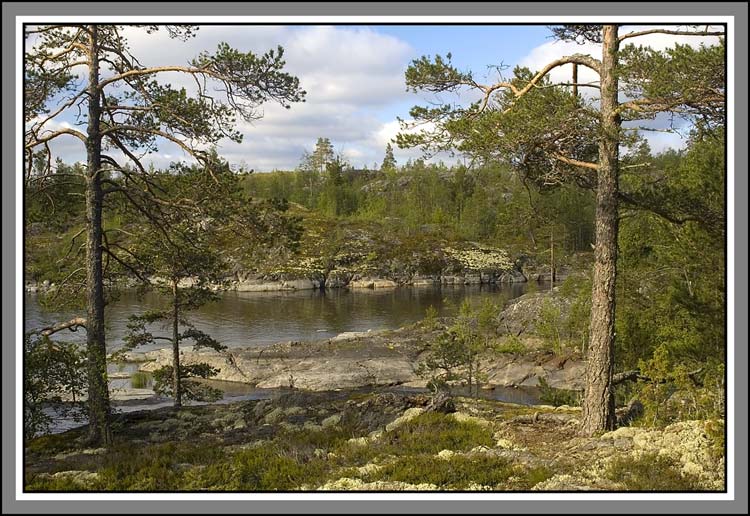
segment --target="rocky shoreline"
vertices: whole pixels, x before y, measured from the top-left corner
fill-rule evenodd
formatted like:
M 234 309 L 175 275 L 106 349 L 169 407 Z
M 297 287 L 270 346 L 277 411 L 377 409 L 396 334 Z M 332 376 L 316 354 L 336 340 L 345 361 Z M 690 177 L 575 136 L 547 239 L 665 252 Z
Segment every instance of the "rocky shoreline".
M 284 342 L 269 346 L 257 346 L 231 349 L 224 352 L 181 350 L 181 363 L 186 364 L 204 362 L 219 370 L 216 380 L 245 383 L 260 388 L 284 388 L 291 387 L 314 391 L 326 391 L 338 389 L 353 389 L 368 386 L 389 386 L 424 387 L 427 382 L 416 373 L 417 366 L 426 351 L 425 343 L 437 338 L 438 332 L 423 329 L 416 325 L 396 330 L 345 333 L 333 338 L 307 342 Z M 574 356 L 561 357 L 544 350 L 530 350 L 525 353 L 489 353 L 483 361 L 487 380 L 482 386 L 487 389 L 498 387 L 537 387 L 542 379 L 553 389 L 582 390 L 584 383 L 584 361 Z M 140 371 L 151 372 L 172 362 L 172 350 L 165 348 L 146 352 L 129 352 L 122 357 L 125 361 L 138 363 Z
M 337 269 L 322 271 L 318 269 L 291 271 L 264 273 L 259 272 L 235 271 L 223 282 L 212 287 L 217 291 L 262 292 L 308 290 L 331 288 L 369 289 L 458 285 L 492 285 L 533 282 L 550 283 L 550 273 L 548 269 L 516 265 L 498 268 L 478 269 L 453 265 L 433 274 L 413 271 L 411 267 L 378 272 L 343 269 Z M 56 284 L 49 281 L 35 282 L 28 279 L 24 285 L 24 291 L 32 293 L 49 291 L 56 288 Z M 562 281 L 572 273 L 567 267 L 556 270 L 555 281 Z M 120 285 L 125 288 L 137 285 L 132 279 L 130 284 Z M 184 281 L 185 286 L 189 286 L 191 281 Z M 159 278 L 152 278 L 158 284 Z
M 314 277 L 301 277 L 294 275 L 241 274 L 224 284 L 215 286 L 216 290 L 244 292 L 265 292 L 307 290 L 329 288 L 372 289 L 423 286 L 458 285 L 491 285 L 513 283 L 525 283 L 529 279 L 522 273 L 516 270 L 502 273 L 477 273 L 434 275 L 409 275 L 397 278 L 362 275 L 338 275 L 325 279 Z M 24 286 L 24 290 L 30 293 L 45 292 L 55 288 L 57 284 L 46 281 L 39 283 L 27 281 Z M 547 281 L 545 274 L 539 274 L 537 281 Z
M 505 272 L 452 274 L 440 275 L 407 275 L 396 278 L 355 274 L 351 275 L 334 275 L 326 278 L 314 277 L 297 277 L 293 276 L 285 278 L 282 274 L 278 279 L 270 278 L 266 275 L 244 275 L 239 279 L 230 283 L 228 289 L 240 292 L 256 292 L 317 289 L 326 288 L 341 288 L 364 289 L 395 288 L 405 286 L 473 285 L 484 285 L 508 283 L 524 283 L 529 280 L 519 271 L 514 270 Z

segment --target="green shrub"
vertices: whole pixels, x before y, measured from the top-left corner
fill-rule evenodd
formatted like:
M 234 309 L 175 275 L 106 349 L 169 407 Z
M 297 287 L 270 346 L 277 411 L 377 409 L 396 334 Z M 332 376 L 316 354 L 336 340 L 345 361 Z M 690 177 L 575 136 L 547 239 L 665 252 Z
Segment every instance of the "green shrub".
M 639 361 L 640 371 L 648 380 L 638 382 L 637 395 L 644 405 L 644 414 L 640 421 L 645 425 L 663 426 L 681 420 L 711 419 L 720 420 L 724 418 L 725 390 L 723 364 L 709 363 L 695 369 L 696 364 L 689 367 L 682 360 L 679 354 L 663 343 L 655 349 L 650 359 Z
M 558 355 L 562 352 L 564 335 L 563 337 L 564 316 L 560 307 L 549 299 L 545 299 L 542 304 L 539 317 L 536 324 L 536 331 L 544 341 L 548 348 Z
M 85 487 L 68 476 L 59 477 L 55 478 L 41 477 L 38 475 L 30 475 L 29 479 L 25 487 L 25 490 L 33 492 L 48 492 L 55 491 L 60 492 L 85 490 Z
M 262 491 L 295 490 L 305 485 L 313 487 L 324 482 L 329 466 L 323 459 L 314 459 L 306 461 L 299 461 L 283 454 L 277 447 L 270 445 L 244 450 L 232 456 L 229 460 L 211 464 L 204 468 L 190 470 L 186 475 L 184 489 L 202 489 L 229 491 Z
M 520 354 L 526 353 L 527 349 L 519 337 L 511 335 L 500 341 L 495 342 L 492 348 L 495 352 L 499 353 Z
M 23 390 L 24 400 L 23 407 L 24 437 L 29 439 L 49 432 L 53 419 L 45 410 L 50 404 L 54 405 L 59 413 L 71 416 L 75 419 L 82 419 L 87 407 L 80 401 L 86 390 L 86 379 L 85 370 L 86 366 L 85 353 L 76 343 L 70 343 L 54 341 L 47 336 L 27 333 L 24 340 L 24 361 Z
M 34 453 L 51 454 L 53 455 L 75 447 L 77 443 L 76 439 L 81 433 L 82 429 L 75 429 L 63 434 L 50 434 L 27 440 L 25 444 L 27 451 Z
M 428 412 L 422 414 L 387 433 L 383 437 L 383 443 L 388 446 L 387 452 L 397 455 L 435 454 L 442 450 L 467 451 L 477 446 L 494 446 L 492 432 L 487 428 L 475 422 L 459 422 L 447 415 L 436 412 Z
M 489 324 L 490 314 L 494 309 L 492 304 L 487 304 L 478 314 L 473 311 L 468 298 L 462 304 L 457 318 L 452 326 L 438 336 L 434 341 L 429 343 L 425 357 L 417 366 L 417 374 L 428 381 L 428 385 L 435 391 L 448 390 L 457 383 L 466 383 L 470 394 L 478 395 L 481 383 L 487 380 L 482 354 L 489 348 L 489 339 L 484 331 Z M 485 324 L 484 328 L 480 328 L 480 323 Z
M 143 389 L 149 387 L 152 383 L 152 378 L 150 374 L 146 372 L 139 372 L 141 371 L 133 373 L 131 377 L 131 387 L 135 389 Z
M 624 484 L 627 490 L 632 491 L 692 491 L 701 490 L 700 484 L 697 478 L 681 473 L 679 463 L 673 459 L 653 453 L 649 453 L 638 458 L 626 457 L 618 457 L 610 463 L 605 473 L 606 477 L 613 481 Z
M 438 320 L 437 322 L 438 312 L 434 306 L 430 305 L 426 310 L 424 319 L 423 320 L 423 325 L 426 329 L 433 330 L 438 327 Z
M 301 460 L 306 460 L 314 456 L 316 450 L 321 450 L 326 453 L 340 448 L 351 438 L 357 435 L 354 428 L 345 421 L 339 425 L 319 430 L 314 429 L 282 430 L 273 440 L 274 446 L 281 452 Z
M 459 455 L 453 457 L 448 460 L 429 455 L 418 455 L 402 457 L 367 476 L 368 481 L 378 480 L 403 482 L 413 484 L 428 483 L 433 484 L 445 489 L 467 489 L 471 483 L 495 487 L 504 483 L 515 473 L 515 469 L 510 462 L 505 459 L 486 455 L 467 456 Z
M 184 473 L 190 468 L 197 465 L 204 466 L 208 464 L 219 463 L 226 457 L 221 447 L 211 443 L 204 443 L 198 444 L 170 443 L 146 446 L 136 449 L 129 445 L 120 445 L 104 456 L 103 464 L 99 470 L 99 490 L 148 491 L 168 491 L 185 489 Z

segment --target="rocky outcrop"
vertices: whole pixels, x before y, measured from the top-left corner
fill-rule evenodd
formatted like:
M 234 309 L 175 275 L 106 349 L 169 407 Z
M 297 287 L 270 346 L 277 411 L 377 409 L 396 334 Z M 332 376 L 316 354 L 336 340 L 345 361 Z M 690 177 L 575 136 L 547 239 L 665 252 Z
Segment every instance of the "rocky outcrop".
M 559 312 L 561 320 L 565 318 L 570 310 L 571 300 L 560 295 L 557 286 L 553 289 L 541 292 L 528 293 L 512 300 L 500 314 L 497 319 L 499 329 L 502 333 L 513 335 L 532 334 L 536 332 L 537 324 L 542 318 L 542 314 L 545 307 Z
M 286 342 L 267 347 L 234 348 L 224 352 L 182 350 L 181 361 L 185 364 L 204 362 L 219 370 L 215 379 L 249 384 L 262 388 L 276 388 L 293 387 L 315 391 L 355 388 L 376 385 L 405 385 L 413 387 L 425 387 L 426 380 L 416 374 L 417 365 L 423 358 L 425 340 L 436 336 L 414 328 L 392 331 L 346 332 L 330 339 L 308 342 Z M 581 390 L 584 384 L 584 366 L 582 361 L 574 359 L 565 360 L 549 352 L 540 351 L 522 354 L 502 353 L 488 353 L 482 363 L 488 379 L 484 387 L 536 387 L 543 377 L 552 389 Z M 150 372 L 171 363 L 172 355 L 169 348 L 141 353 L 132 352 L 126 355 L 127 360 L 141 361 L 140 370 Z
M 527 282 L 521 271 L 512 270 L 503 272 L 477 273 L 472 272 L 460 273 L 452 272 L 434 275 L 410 274 L 397 274 L 391 277 L 384 277 L 332 271 L 327 277 L 321 278 L 314 274 L 309 277 L 297 277 L 289 279 L 273 279 L 273 276 L 257 275 L 249 275 L 229 283 L 229 289 L 241 292 L 260 292 L 273 291 L 304 290 L 324 288 L 352 288 L 356 289 L 365 288 L 375 289 L 380 288 L 394 288 L 402 286 L 468 285 L 511 283 Z
M 522 355 L 508 354 L 495 358 L 488 367 L 487 373 L 489 385 L 508 387 L 535 387 L 540 385 L 540 379 L 544 379 L 550 388 L 583 391 L 585 384 L 585 361 L 573 359 L 565 360 L 549 352 L 542 351 Z
M 274 291 L 297 290 L 307 290 L 317 288 L 320 286 L 315 284 L 312 279 L 304 278 L 282 279 L 268 279 L 262 276 L 256 276 L 248 275 L 230 284 L 230 288 L 239 292 L 257 292 Z
M 347 286 L 350 288 L 393 288 L 399 286 L 397 282 L 389 279 L 375 278 L 367 277 L 363 278 L 350 281 Z
M 389 385 L 405 383 L 415 378 L 413 356 L 399 344 L 387 345 L 385 338 L 376 336 L 365 337 L 357 332 L 328 340 L 304 343 L 292 342 L 278 344 L 268 347 L 256 347 L 230 350 L 222 353 L 211 351 L 183 351 L 181 359 L 184 364 L 205 362 L 220 371 L 214 379 L 252 384 L 260 388 L 276 388 L 293 387 L 315 391 L 355 388 L 370 385 Z M 150 372 L 171 363 L 171 352 L 165 349 L 145 353 L 142 357 L 150 361 L 142 364 L 140 370 Z

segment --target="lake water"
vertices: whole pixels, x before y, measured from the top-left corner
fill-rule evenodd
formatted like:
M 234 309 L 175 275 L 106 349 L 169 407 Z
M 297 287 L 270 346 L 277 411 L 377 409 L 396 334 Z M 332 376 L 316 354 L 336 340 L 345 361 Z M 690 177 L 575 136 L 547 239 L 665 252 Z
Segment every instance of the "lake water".
M 434 307 L 440 316 L 455 315 L 464 299 L 478 304 L 487 299 L 499 304 L 523 294 L 527 288 L 525 282 L 515 284 L 418 287 L 403 287 L 391 289 L 336 289 L 276 292 L 223 292 L 218 301 L 187 314 L 187 319 L 226 346 L 237 347 L 252 345 L 263 345 L 292 340 L 302 341 L 334 337 L 343 332 L 394 329 L 422 320 L 428 307 Z M 129 316 L 151 309 L 165 308 L 168 300 L 154 293 L 139 297 L 133 292 L 124 292 L 119 299 L 111 303 L 106 310 L 107 344 L 109 352 L 121 347 Z M 26 293 L 25 298 L 25 321 L 27 330 L 42 327 L 80 315 L 74 311 L 53 312 L 42 310 L 34 293 Z M 56 334 L 55 339 L 84 341 L 84 330 L 76 333 L 65 331 Z M 169 335 L 169 328 L 156 325 L 150 329 L 155 335 Z M 163 342 L 159 345 L 139 347 L 142 351 L 164 346 Z
M 223 292 L 217 301 L 188 314 L 187 319 L 228 347 L 269 344 L 291 340 L 305 341 L 333 337 L 343 332 L 394 329 L 422 320 L 428 307 L 434 307 L 440 316 L 455 315 L 465 298 L 477 305 L 487 299 L 500 305 L 526 292 L 526 284 L 403 287 L 392 289 L 339 289 L 274 292 Z M 148 310 L 166 307 L 168 300 L 156 294 L 139 296 L 132 292 L 125 292 L 106 309 L 107 346 L 111 352 L 121 346 L 129 316 Z M 43 311 L 34 293 L 25 293 L 25 322 L 27 330 L 46 326 L 83 314 L 75 311 Z M 223 402 L 273 398 L 284 393 L 282 389 L 255 389 L 248 385 L 228 382 L 216 382 L 225 392 Z M 514 403 L 530 404 L 539 402 L 534 389 L 497 388 L 482 393 L 482 397 Z M 172 399 L 153 399 L 114 403 L 115 411 L 126 412 L 171 406 Z M 52 429 L 55 434 L 83 424 L 49 410 L 55 420 Z M 71 341 L 85 341 L 85 331 L 55 333 L 55 339 Z M 114 379 L 110 380 L 110 389 L 130 387 L 130 378 Z M 168 335 L 169 329 L 156 326 L 150 328 L 154 335 Z M 109 364 L 110 373 L 123 372 L 123 365 Z M 143 352 L 163 345 L 138 347 Z M 383 389 L 406 392 L 410 389 L 392 387 Z

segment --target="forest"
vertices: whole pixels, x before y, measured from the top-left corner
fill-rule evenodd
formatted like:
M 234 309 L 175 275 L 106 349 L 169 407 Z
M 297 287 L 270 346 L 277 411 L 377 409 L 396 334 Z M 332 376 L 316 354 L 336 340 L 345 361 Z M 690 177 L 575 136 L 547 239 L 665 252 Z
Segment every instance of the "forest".
M 25 60 L 24 280 L 27 307 L 65 318 L 34 327 L 27 318 L 23 348 L 25 490 L 36 491 L 214 491 L 379 490 L 724 491 L 727 344 L 726 83 L 724 31 L 706 26 L 652 29 L 668 35 L 719 38 L 716 45 L 678 44 L 661 51 L 635 43 L 649 32 L 616 25 L 571 25 L 551 28 L 555 38 L 599 45 L 600 54 L 570 54 L 537 71 L 519 66 L 488 85 L 453 63 L 451 54 L 415 58 L 405 71 L 404 87 L 436 99 L 413 107 L 376 168 L 356 166 L 322 133 L 292 170 L 250 170 L 222 156 L 220 141 L 242 141 L 238 118 L 263 124 L 261 105 L 277 104 L 290 110 L 317 92 L 302 90 L 300 79 L 288 72 L 282 46 L 257 55 L 224 45 L 185 64 L 145 67 L 130 52 L 119 27 L 110 25 L 28 26 Z M 273 292 L 317 292 L 328 300 L 436 288 L 435 300 L 458 288 L 483 295 L 429 308 L 410 324 L 345 331 L 311 340 L 301 336 L 266 346 L 227 344 L 205 320 L 207 308 L 245 294 L 262 303 Z M 653 151 L 646 136 L 664 116 L 683 121 L 684 148 Z M 177 144 L 190 159 L 159 168 L 147 160 L 160 140 Z M 59 137 L 79 139 L 87 160 L 67 163 L 49 144 Z M 144 394 L 153 407 L 130 411 L 112 386 L 124 378 L 129 395 Z M 273 393 L 232 403 L 224 391 L 233 383 Z M 199 26 L 141 26 L 187 42 Z M 156 80 L 164 72 L 194 78 L 195 94 Z M 115 337 L 112 321 L 123 299 L 137 305 Z M 442 93 L 469 90 L 475 100 L 462 106 L 444 100 Z M 393 148 L 423 150 L 424 156 L 398 163 Z M 572 83 L 552 83 L 550 70 L 572 68 Z M 506 389 L 529 394 L 534 402 L 517 403 L 501 398 Z M 77 106 L 79 124 L 48 125 Z M 578 82 L 578 68 L 596 72 L 597 82 Z M 65 432 L 54 429 L 60 414 L 77 424 Z M 463 157 L 457 161 L 430 159 L 435 153 Z

